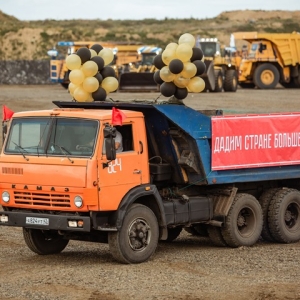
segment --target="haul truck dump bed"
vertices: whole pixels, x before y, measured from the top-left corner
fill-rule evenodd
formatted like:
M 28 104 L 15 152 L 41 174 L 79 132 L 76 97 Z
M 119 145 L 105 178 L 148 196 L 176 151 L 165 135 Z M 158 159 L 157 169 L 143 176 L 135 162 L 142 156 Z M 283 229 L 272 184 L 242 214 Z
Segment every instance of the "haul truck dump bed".
M 108 243 L 111 253 L 116 260 L 122 263 L 140 263 L 149 259 L 154 254 L 159 240 L 173 241 L 184 229 L 194 234 L 207 236 L 216 246 L 229 247 L 252 246 L 261 237 L 269 242 L 288 243 L 300 241 L 300 144 L 299 140 L 300 124 L 300 113 L 223 116 L 221 111 L 197 111 L 184 105 L 142 102 L 99 101 L 87 103 L 53 101 L 58 108 L 52 110 L 17 113 L 13 115 L 0 158 L 2 168 L 0 184 L 1 197 L 0 226 L 22 227 L 25 242 L 32 251 L 40 255 L 58 253 L 64 250 L 70 240 L 77 240 Z M 122 135 L 122 152 L 117 151 L 116 130 Z

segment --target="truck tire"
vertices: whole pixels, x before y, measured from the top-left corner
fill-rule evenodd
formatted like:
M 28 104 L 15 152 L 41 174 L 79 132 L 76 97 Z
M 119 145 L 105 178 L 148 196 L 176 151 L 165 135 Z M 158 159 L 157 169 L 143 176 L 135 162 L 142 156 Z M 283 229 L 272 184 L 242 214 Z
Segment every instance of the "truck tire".
M 255 244 L 260 237 L 263 223 L 263 218 L 261 206 L 255 197 L 249 194 L 240 193 L 236 196 L 233 202 L 226 219 L 224 228 L 222 226 L 222 235 L 226 243 L 231 247 L 236 248 L 240 246 L 251 246 Z
M 265 241 L 274 242 L 275 240 L 272 236 L 269 229 L 268 218 L 268 212 L 272 198 L 280 189 L 281 188 L 272 188 L 267 190 L 262 193 L 259 199 L 259 202 L 261 205 L 263 216 L 263 224 L 261 236 Z
M 274 89 L 279 82 L 279 72 L 277 68 L 273 65 L 269 63 L 259 65 L 255 70 L 254 73 L 253 80 L 258 89 Z
M 180 234 L 182 230 L 182 227 L 178 226 L 180 227 L 168 228 L 168 236 L 166 240 L 164 241 L 170 242 L 174 241 Z
M 110 250 L 114 258 L 119 262 L 127 264 L 134 263 L 141 263 L 147 261 L 154 253 L 158 244 L 159 234 L 159 228 L 157 218 L 151 209 L 141 204 L 133 204 L 127 211 L 123 221 L 123 224 L 120 230 L 116 232 L 110 232 L 108 236 L 108 241 Z
M 31 251 L 40 255 L 45 255 L 56 254 L 61 252 L 65 249 L 69 242 L 69 240 L 65 239 L 60 235 L 56 232 L 52 231 L 46 231 L 35 229 L 23 228 L 23 236 L 26 244 Z
M 238 83 L 237 82 L 237 75 L 235 70 L 227 70 L 225 73 L 224 90 L 226 92 L 236 92 Z
M 212 92 L 222 92 L 223 88 L 223 80 L 222 71 L 220 70 L 214 70 L 215 78 L 215 86 L 214 90 L 209 90 Z
M 226 247 L 228 246 L 222 235 L 221 228 L 222 227 L 218 227 L 209 225 L 207 228 L 209 238 L 214 245 L 218 247 Z
M 283 189 L 278 191 L 271 201 L 268 214 L 268 220 L 270 232 L 276 241 L 282 243 L 292 243 L 300 241 L 300 191 L 293 189 Z

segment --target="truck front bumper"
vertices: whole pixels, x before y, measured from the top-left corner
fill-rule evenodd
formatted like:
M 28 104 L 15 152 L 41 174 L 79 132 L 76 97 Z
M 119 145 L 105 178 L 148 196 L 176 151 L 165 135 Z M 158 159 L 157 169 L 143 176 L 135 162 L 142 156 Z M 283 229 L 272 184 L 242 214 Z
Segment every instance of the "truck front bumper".
M 91 232 L 91 220 L 89 216 L 61 215 L 45 214 L 29 212 L 20 212 L 4 211 L 0 211 L 0 226 L 26 227 L 27 228 L 47 230 L 77 231 L 84 232 Z

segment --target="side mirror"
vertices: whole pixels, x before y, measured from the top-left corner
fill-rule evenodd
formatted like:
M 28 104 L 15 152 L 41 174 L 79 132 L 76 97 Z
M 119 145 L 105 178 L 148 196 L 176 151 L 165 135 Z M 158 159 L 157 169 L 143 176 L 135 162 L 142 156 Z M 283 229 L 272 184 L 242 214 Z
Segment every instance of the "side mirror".
M 106 123 L 104 130 L 104 144 L 106 156 L 109 161 L 115 160 L 116 158 L 115 140 L 114 139 L 116 136 L 116 128 L 112 127 L 107 124 Z

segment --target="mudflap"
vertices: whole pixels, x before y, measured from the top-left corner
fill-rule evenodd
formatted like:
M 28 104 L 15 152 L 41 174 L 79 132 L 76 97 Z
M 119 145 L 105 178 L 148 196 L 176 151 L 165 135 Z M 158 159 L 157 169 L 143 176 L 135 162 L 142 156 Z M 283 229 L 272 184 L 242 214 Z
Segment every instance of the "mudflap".
M 159 85 L 155 82 L 153 77 L 154 73 L 148 73 L 144 72 L 140 73 L 136 72 L 130 72 L 126 73 L 120 74 L 119 79 L 119 86 L 118 90 L 121 92 L 158 92 L 159 90 Z
M 215 90 L 215 79 L 214 68 L 214 64 L 212 60 L 204 60 L 204 62 L 206 66 L 206 72 L 200 76 L 205 82 L 205 90 L 203 91 L 210 90 Z

